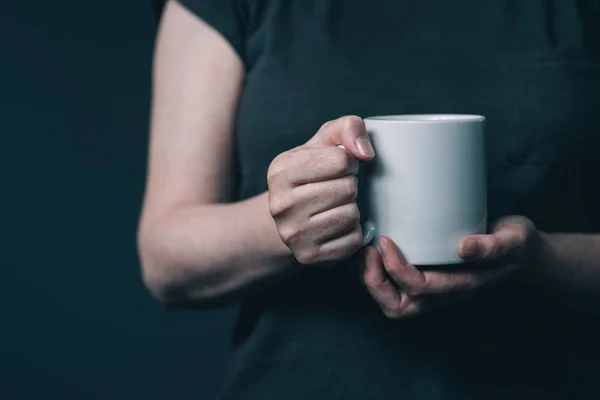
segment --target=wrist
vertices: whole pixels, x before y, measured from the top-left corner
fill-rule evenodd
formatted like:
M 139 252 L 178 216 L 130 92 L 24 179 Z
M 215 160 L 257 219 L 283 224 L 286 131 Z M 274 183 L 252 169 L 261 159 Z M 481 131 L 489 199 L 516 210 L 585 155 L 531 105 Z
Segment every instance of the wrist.
M 261 226 L 260 233 L 257 232 L 260 245 L 264 246 L 262 250 L 272 259 L 277 260 L 277 264 L 288 265 L 296 264 L 296 260 L 292 252 L 289 248 L 283 241 L 280 236 L 273 218 L 269 210 L 269 198 L 268 191 L 252 199 L 248 200 L 251 209 L 244 212 L 248 215 L 261 215 Z

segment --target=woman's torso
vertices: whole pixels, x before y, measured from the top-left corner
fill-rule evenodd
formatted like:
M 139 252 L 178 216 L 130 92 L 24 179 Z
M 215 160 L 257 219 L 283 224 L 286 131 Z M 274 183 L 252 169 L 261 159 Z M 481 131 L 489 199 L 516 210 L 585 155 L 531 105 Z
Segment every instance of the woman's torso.
M 248 75 L 238 114 L 236 138 L 240 198 L 247 198 L 267 190 L 266 172 L 271 160 L 278 154 L 307 141 L 324 122 L 347 114 L 464 113 L 487 116 L 489 201 L 490 219 L 513 213 L 529 216 L 540 228 L 552 231 L 581 231 L 598 230 L 589 217 L 593 212 L 593 174 L 585 168 L 593 164 L 600 131 L 600 21 L 582 1 L 441 1 L 266 0 L 246 2 L 245 53 Z M 348 263 L 330 271 L 310 271 L 248 301 L 242 308 L 236 334 L 237 352 L 222 395 L 228 399 L 356 399 L 396 397 L 409 399 L 570 398 L 597 391 L 593 368 L 600 358 L 594 338 L 600 331 L 567 316 L 556 300 L 516 289 L 489 294 L 472 304 L 409 321 L 389 321 L 383 318 L 358 281 L 356 266 Z

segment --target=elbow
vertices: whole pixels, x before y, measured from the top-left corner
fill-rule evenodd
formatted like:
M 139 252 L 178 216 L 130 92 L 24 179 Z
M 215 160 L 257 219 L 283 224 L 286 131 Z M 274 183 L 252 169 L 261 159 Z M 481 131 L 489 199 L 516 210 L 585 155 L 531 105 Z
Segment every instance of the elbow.
M 165 273 L 167 269 L 166 265 L 159 262 L 151 255 L 140 252 L 142 279 L 144 285 L 154 300 L 166 308 L 171 308 L 177 305 L 181 296 L 177 294 L 181 291 L 179 285 Z
M 140 232 L 138 235 L 137 246 L 138 254 L 141 266 L 141 275 L 143 283 L 145 287 L 153 298 L 160 304 L 166 308 L 177 308 L 179 304 L 187 301 L 187 296 L 185 292 L 183 282 L 176 277 L 179 275 L 175 260 L 168 256 L 168 252 L 161 249 L 160 243 L 152 239 L 153 235 L 148 232 Z
M 177 278 L 169 271 L 174 271 L 173 264 L 164 264 L 154 263 L 153 260 L 147 260 L 146 262 L 142 261 L 142 276 L 144 285 L 154 300 L 164 308 L 168 310 L 204 309 L 222 305 L 222 301 L 219 297 L 210 295 L 210 290 L 192 289 L 186 280 Z
M 142 261 L 142 277 L 144 285 L 154 300 L 167 310 L 210 309 L 233 304 L 238 298 L 224 293 L 218 288 L 198 284 L 197 279 L 187 279 L 182 276 L 181 267 L 174 263 L 158 262 L 151 256 L 140 254 Z M 195 281 L 195 286 L 189 283 Z
M 181 252 L 175 251 L 166 243 L 170 242 L 160 233 L 160 229 L 156 228 L 152 229 L 141 229 L 137 238 L 137 247 L 141 268 L 143 284 L 154 299 L 166 309 L 210 308 L 221 305 L 227 297 L 223 292 L 221 285 L 215 284 L 215 279 L 211 279 L 206 272 L 209 268 L 199 265 L 197 260 L 192 264 L 181 256 Z
M 142 277 L 144 285 L 154 300 L 166 308 L 171 308 L 177 305 L 177 299 L 179 296 L 174 295 L 178 290 L 174 284 L 160 274 L 155 272 L 154 268 L 150 268 L 147 263 L 142 262 Z

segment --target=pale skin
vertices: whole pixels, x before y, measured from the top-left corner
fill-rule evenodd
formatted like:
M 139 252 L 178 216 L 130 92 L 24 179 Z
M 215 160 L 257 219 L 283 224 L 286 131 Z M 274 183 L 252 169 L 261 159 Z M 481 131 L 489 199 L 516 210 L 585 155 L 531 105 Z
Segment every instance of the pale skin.
M 387 317 L 395 319 L 410 317 L 453 302 L 457 298 L 469 298 L 488 286 L 515 276 L 563 297 L 565 303 L 582 312 L 580 301 L 600 290 L 600 235 L 540 233 L 527 218 L 515 216 L 499 221 L 489 234 L 466 238 L 457 244 L 459 255 L 472 262 L 460 269 L 438 268 L 419 269 L 406 262 L 397 244 L 385 236 L 379 239 L 380 252 L 371 246 L 360 252 L 362 235 L 356 203 L 356 167 L 358 160 L 368 161 L 375 157 L 362 121 L 358 116 L 347 116 L 325 123 L 306 144 L 282 153 L 273 160 L 267 175 L 269 191 L 247 200 L 236 202 L 230 196 L 235 185 L 232 170 L 234 116 L 244 79 L 244 67 L 236 53 L 216 31 L 173 0 L 166 7 L 157 42 L 154 65 L 151 135 L 146 193 L 138 233 L 138 245 L 145 284 L 157 299 L 168 306 L 206 306 L 237 301 L 266 285 L 276 285 L 277 281 L 306 268 L 324 268 L 357 254 L 365 259 L 363 278 L 366 288 Z M 596 303 L 582 310 L 589 314 L 598 307 Z

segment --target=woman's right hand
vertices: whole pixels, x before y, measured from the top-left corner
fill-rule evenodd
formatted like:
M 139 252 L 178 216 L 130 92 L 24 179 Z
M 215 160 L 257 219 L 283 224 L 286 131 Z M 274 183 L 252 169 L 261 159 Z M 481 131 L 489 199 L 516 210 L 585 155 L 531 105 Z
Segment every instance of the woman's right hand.
M 358 160 L 368 161 L 374 157 L 374 151 L 367 134 L 364 122 L 360 117 L 348 116 L 325 123 L 320 129 L 306 144 L 280 154 L 272 162 L 268 171 L 269 208 L 282 240 L 291 250 L 298 261 L 303 264 L 312 264 L 342 260 L 351 256 L 363 246 L 363 238 L 359 211 L 356 201 L 358 186 L 356 174 L 358 170 Z

